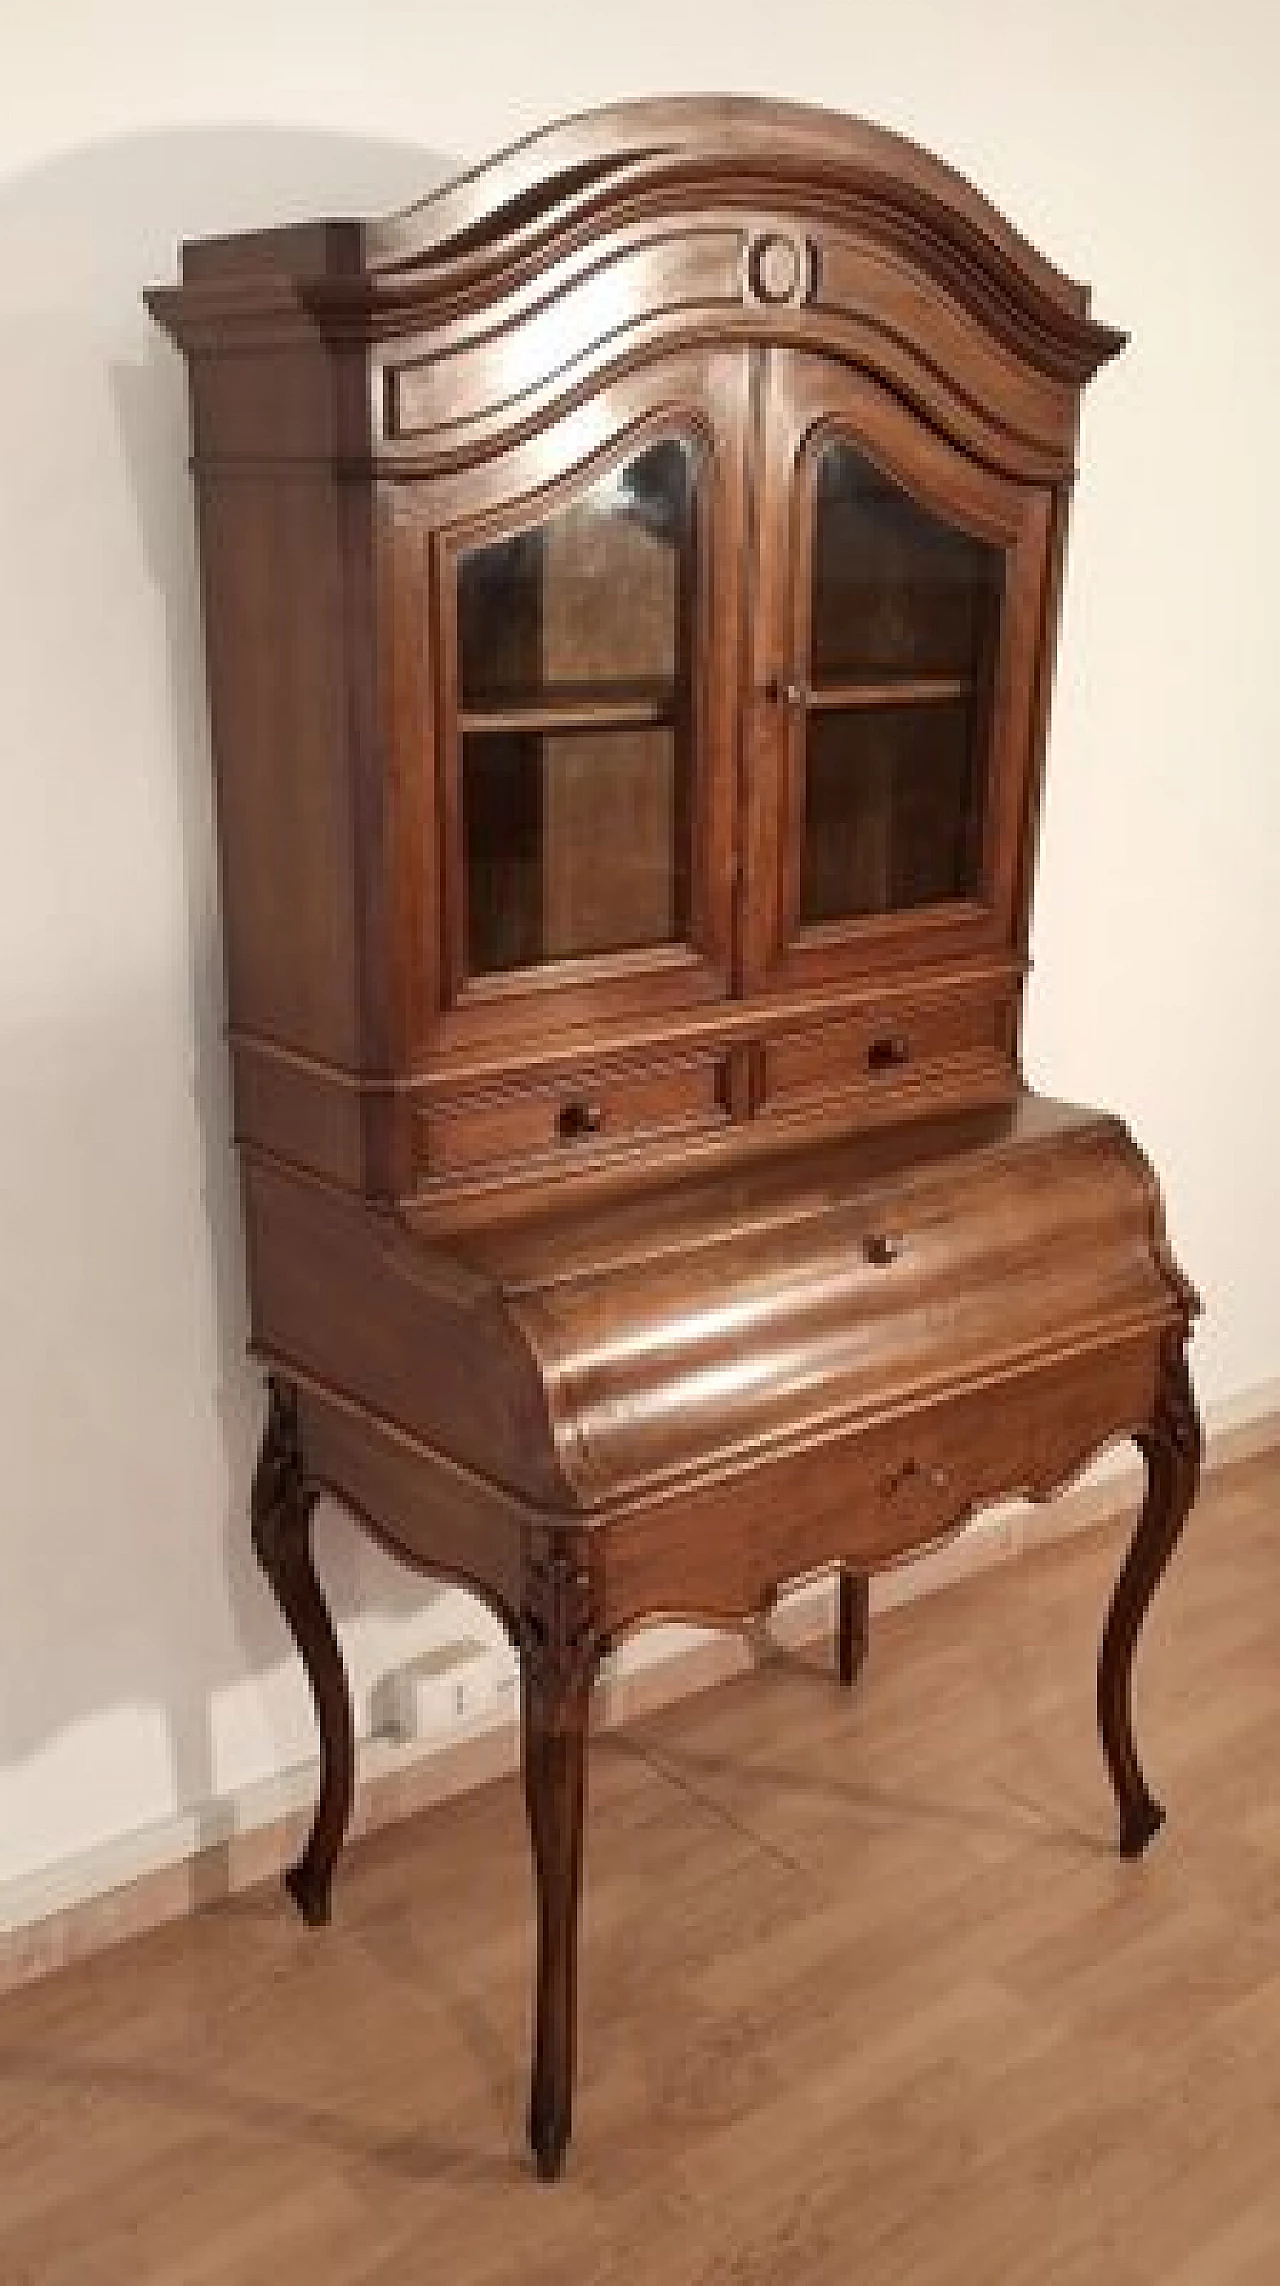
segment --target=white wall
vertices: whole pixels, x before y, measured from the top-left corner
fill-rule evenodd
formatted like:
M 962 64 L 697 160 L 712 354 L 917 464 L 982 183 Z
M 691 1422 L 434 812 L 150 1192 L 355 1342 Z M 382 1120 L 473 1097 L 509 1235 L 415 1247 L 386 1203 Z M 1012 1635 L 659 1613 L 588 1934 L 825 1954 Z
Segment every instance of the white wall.
M 467 161 L 565 109 L 630 93 L 732 86 L 857 109 L 916 135 L 972 175 L 1135 336 L 1088 400 L 1050 769 L 1027 1043 L 1036 1082 L 1123 1109 L 1164 1173 L 1174 1234 L 1208 1304 L 1197 1369 L 1210 1403 L 1239 1402 L 1279 1374 L 1280 1054 L 1270 1004 L 1280 887 L 1274 543 L 1280 486 L 1268 415 L 1280 396 L 1280 300 L 1273 240 L 1280 176 L 1267 107 L 1280 55 L 1270 7 L 1097 0 L 1037 9 L 1026 0 L 648 1 L 639 13 L 569 0 L 475 8 L 221 0 L 215 9 L 67 0 L 59 9 L 6 11 L 0 105 L 0 820 L 0 1436 L 4 1560 L 0 1588 L 0 1885 L 308 1756 L 313 1745 L 304 1684 L 250 1559 L 244 1509 L 261 1399 L 243 1356 L 245 1309 L 224 1061 L 208 761 L 180 364 L 142 317 L 141 286 L 171 275 L 180 237 L 305 214 L 396 204 L 439 177 L 441 152 Z M 405 1580 L 327 1515 L 319 1544 L 361 1695 L 390 1663 L 433 1637 L 491 1633 L 475 1607 Z

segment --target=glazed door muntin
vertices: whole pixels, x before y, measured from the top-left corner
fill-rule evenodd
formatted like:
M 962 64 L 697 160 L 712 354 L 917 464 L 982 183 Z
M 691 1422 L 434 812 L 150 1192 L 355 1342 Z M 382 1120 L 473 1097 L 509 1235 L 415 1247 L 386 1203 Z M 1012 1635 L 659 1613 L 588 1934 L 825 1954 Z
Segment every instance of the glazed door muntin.
M 431 581 L 439 678 L 434 696 L 437 824 L 441 850 L 440 1001 L 432 1027 L 444 1047 L 527 1031 L 531 1039 L 674 1011 L 727 996 L 731 986 L 734 865 L 735 724 L 744 477 L 746 370 L 741 352 L 673 356 L 636 370 L 550 428 L 499 458 L 430 487 Z M 673 441 L 687 445 L 694 463 L 686 723 L 688 880 L 683 912 L 666 938 L 474 971 L 468 960 L 466 893 L 467 855 L 462 741 L 485 730 L 463 687 L 458 575 L 463 556 L 543 529 L 647 454 Z M 633 693 L 635 721 L 602 725 L 643 739 L 643 693 Z
M 974 461 L 945 441 L 868 376 L 817 353 L 775 348 L 764 353 L 760 380 L 762 452 L 761 539 L 753 601 L 746 741 L 747 895 L 743 974 L 748 991 L 824 983 L 882 965 L 1015 950 L 1015 900 L 1053 496 L 1049 487 L 1016 482 Z M 812 665 L 813 582 L 819 469 L 824 450 L 843 444 L 944 531 L 1000 551 L 1003 567 L 986 720 L 970 724 L 973 767 L 981 809 L 981 834 L 971 892 L 844 918 L 801 920 L 806 773 L 813 724 L 841 707 L 814 684 Z M 945 703 L 944 676 L 925 676 L 933 697 Z M 899 704 L 912 704 L 910 683 Z

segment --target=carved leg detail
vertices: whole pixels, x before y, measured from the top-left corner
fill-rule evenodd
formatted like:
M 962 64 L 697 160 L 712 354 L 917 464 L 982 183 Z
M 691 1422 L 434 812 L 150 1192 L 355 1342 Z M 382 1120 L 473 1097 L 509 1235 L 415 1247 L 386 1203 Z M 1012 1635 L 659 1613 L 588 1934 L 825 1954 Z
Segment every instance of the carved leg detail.
M 869 1582 L 867 1576 L 842 1567 L 839 1573 L 839 1602 L 837 1644 L 838 1678 L 843 1686 L 851 1686 L 865 1664 L 869 1645 Z
M 307 1485 L 293 1391 L 273 1377 L 270 1383 L 268 1419 L 250 1498 L 254 1549 L 301 1654 L 315 1704 L 320 1732 L 321 1777 L 316 1817 L 303 1855 L 285 1875 L 285 1884 L 308 1925 L 321 1925 L 329 1920 L 332 1872 L 349 1819 L 354 1791 L 354 1728 L 349 1688 L 333 1624 L 313 1566 L 310 1531 L 314 1495 Z
M 535 2040 L 528 2131 L 539 2175 L 548 2180 L 559 2174 L 570 2135 L 576 2044 L 576 1967 L 582 1866 L 587 1733 L 591 1687 L 602 1646 L 590 1623 L 588 1577 L 563 1550 L 555 1550 L 531 1566 L 521 1627 L 523 1769 L 537 1892 L 537 1963 Z
M 1114 1590 L 1102 1639 L 1098 1688 L 1099 1722 L 1104 1750 L 1118 1804 L 1120 1851 L 1124 1857 L 1139 1857 L 1163 1822 L 1164 1812 L 1146 1786 L 1133 1739 L 1130 1701 L 1132 1667 L 1137 1640 L 1149 1603 L 1176 1544 L 1197 1489 L 1202 1447 L 1201 1429 L 1181 1339 L 1166 1342 L 1152 1424 L 1137 1440 L 1147 1466 L 1146 1494 L 1134 1537 Z

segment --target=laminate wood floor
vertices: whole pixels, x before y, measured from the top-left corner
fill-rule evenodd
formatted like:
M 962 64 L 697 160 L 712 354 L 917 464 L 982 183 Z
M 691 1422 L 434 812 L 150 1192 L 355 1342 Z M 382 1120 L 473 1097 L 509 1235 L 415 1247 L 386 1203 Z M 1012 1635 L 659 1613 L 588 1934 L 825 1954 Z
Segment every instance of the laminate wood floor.
M 1139 1664 L 1139 1742 L 1170 1821 L 1145 1864 L 1121 1865 L 1093 1719 L 1094 1644 L 1121 1537 L 1111 1530 L 1047 1549 L 880 1620 L 856 1696 L 795 1657 L 594 1743 L 589 1789 L 579 2091 L 566 2179 L 539 2186 L 524 2155 L 532 1896 L 520 1792 L 505 1781 L 356 1846 L 340 1869 L 334 1926 L 309 1934 L 272 1889 L 230 1902 L 0 2002 L 0 2281 L 3 2286 L 259 2286 L 681 2281 L 732 2282 L 1161 2282 L 1280 2281 L 1280 1544 L 1273 1529 L 1280 1468 L 1260 1462 L 1209 1487 L 1154 1609 Z

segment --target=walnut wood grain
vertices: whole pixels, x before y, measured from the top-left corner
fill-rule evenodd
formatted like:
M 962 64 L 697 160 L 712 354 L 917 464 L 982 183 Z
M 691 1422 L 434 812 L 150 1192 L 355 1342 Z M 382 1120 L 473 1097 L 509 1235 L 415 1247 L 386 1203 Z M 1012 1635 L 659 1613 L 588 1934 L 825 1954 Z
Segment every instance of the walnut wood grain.
M 482 1596 L 520 1649 L 525 1790 L 537 1894 L 538 1956 L 529 2134 L 540 2173 L 560 2171 L 571 2131 L 589 1692 L 605 1646 L 654 1617 L 749 1621 L 791 1580 L 839 1572 L 835 1670 L 848 1685 L 866 1656 L 867 1574 L 957 1530 L 978 1507 L 1017 1494 L 1045 1500 L 1105 1443 L 1136 1435 L 1148 1459 L 1148 1498 L 1103 1634 L 1098 1710 L 1128 1855 L 1158 1822 L 1132 1746 L 1128 1681 L 1142 1615 L 1195 1493 L 1198 1436 L 1182 1352 L 1198 1302 L 1170 1254 L 1156 1176 L 1119 1121 L 1031 1095 L 1018 1052 L 1039 802 L 1081 389 L 1124 339 L 956 173 L 882 129 L 794 105 L 702 98 L 620 105 L 549 128 L 397 217 L 293 226 L 184 248 L 181 285 L 147 297 L 188 356 L 254 1350 L 273 1382 L 252 1507 L 255 1544 L 303 1653 L 321 1717 L 322 1803 L 293 1893 L 319 1919 L 351 1800 L 351 1714 L 335 1638 L 310 1558 L 308 1514 L 322 1487 L 403 1559 Z M 873 760 L 853 799 L 839 779 L 854 746 Z

